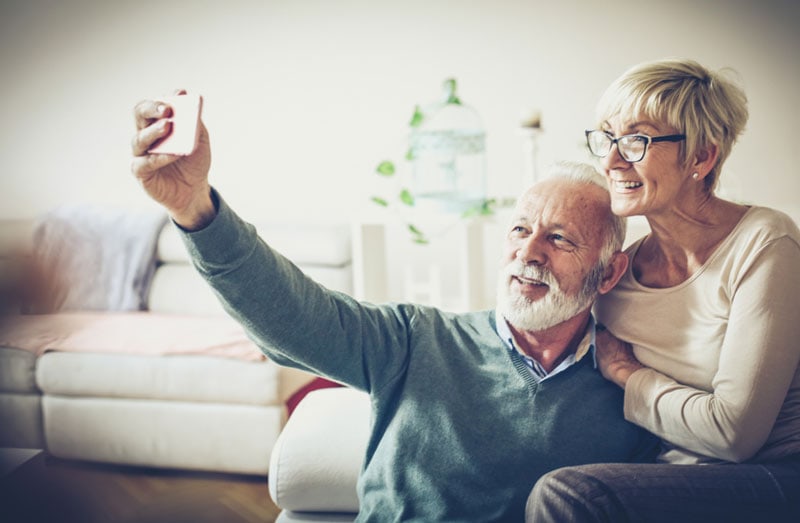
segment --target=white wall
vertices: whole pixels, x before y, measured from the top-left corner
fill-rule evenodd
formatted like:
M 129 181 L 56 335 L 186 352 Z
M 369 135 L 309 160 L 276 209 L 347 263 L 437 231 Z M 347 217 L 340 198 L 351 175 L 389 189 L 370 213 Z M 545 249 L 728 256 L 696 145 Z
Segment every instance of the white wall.
M 521 112 L 533 107 L 543 114 L 540 164 L 567 158 L 585 158 L 581 131 L 592 124 L 594 103 L 607 84 L 632 63 L 669 56 L 691 56 L 712 67 L 732 66 L 739 71 L 750 100 L 751 117 L 746 134 L 736 148 L 722 177 L 724 194 L 737 199 L 778 206 L 796 203 L 800 190 L 797 162 L 800 4 L 793 0 L 623 0 L 615 1 L 429 0 L 379 1 L 375 0 L 151 1 L 140 2 L 11 0 L 0 6 L 0 112 L 4 119 L 0 134 L 0 217 L 32 217 L 61 202 L 93 201 L 137 207 L 151 205 L 129 174 L 129 144 L 133 129 L 131 109 L 140 98 L 163 95 L 181 86 L 205 95 L 205 120 L 212 134 L 213 155 L 212 181 L 245 217 L 254 221 L 279 217 L 348 221 L 363 207 L 373 189 L 375 164 L 388 157 L 400 158 L 405 149 L 406 126 L 414 104 L 437 98 L 442 80 L 451 75 L 459 80 L 462 99 L 480 112 L 487 128 L 490 193 L 513 196 L 521 187 L 522 156 L 518 125 Z

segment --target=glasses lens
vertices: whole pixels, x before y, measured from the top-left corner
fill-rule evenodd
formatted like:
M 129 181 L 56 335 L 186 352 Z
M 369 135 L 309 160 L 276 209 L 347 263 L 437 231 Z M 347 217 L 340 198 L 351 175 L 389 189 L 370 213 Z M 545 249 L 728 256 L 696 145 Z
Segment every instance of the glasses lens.
M 621 155 L 627 162 L 636 162 L 641 160 L 646 152 L 647 140 L 645 137 L 636 135 L 627 135 L 619 138 L 617 144 Z
M 609 153 L 611 146 L 611 139 L 607 134 L 601 131 L 592 131 L 587 134 L 587 140 L 588 146 L 593 155 L 604 157 Z

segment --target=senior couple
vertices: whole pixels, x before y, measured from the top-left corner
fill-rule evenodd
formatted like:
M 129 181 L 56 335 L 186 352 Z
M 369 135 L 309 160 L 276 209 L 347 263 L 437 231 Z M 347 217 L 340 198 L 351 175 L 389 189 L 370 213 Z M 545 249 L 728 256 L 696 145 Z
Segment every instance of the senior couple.
M 723 165 L 747 120 L 746 96 L 731 80 L 690 60 L 663 60 L 630 68 L 608 88 L 598 105 L 597 127 L 585 133 L 589 150 L 599 159 L 602 175 L 588 165 L 565 163 L 521 196 L 507 231 L 495 310 L 456 314 L 409 303 L 371 305 L 321 287 L 267 245 L 209 184 L 210 146 L 204 126 L 197 151 L 186 157 L 147 153 L 151 146 L 170 132 L 162 122 L 171 109 L 158 101 L 137 104 L 132 169 L 148 194 L 168 210 L 200 272 L 271 360 L 329 377 L 371 394 L 371 434 L 358 485 L 361 521 L 517 521 L 546 522 L 643 521 L 800 521 L 800 259 L 800 231 L 790 218 L 776 210 L 726 201 L 714 193 Z M 626 216 L 645 215 L 652 231 L 622 252 Z

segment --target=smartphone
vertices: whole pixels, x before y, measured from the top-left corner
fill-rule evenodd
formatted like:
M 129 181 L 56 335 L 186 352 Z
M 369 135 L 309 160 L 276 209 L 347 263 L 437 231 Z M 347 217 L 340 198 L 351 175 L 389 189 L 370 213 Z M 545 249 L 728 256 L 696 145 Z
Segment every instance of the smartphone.
M 161 101 L 172 107 L 172 116 L 166 119 L 172 123 L 172 128 L 170 134 L 155 143 L 147 152 L 185 156 L 192 154 L 197 146 L 200 129 L 200 120 L 202 105 L 202 96 L 195 94 L 184 94 L 162 98 Z

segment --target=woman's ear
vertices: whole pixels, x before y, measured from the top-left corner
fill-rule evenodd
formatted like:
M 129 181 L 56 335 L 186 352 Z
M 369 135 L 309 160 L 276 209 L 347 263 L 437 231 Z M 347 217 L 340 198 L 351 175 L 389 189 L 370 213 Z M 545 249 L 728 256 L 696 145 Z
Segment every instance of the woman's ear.
M 601 294 L 606 294 L 615 286 L 624 274 L 627 268 L 629 260 L 627 255 L 624 252 L 618 251 L 612 255 L 610 260 L 605 269 L 603 277 L 599 286 L 598 291 Z
M 713 144 L 709 144 L 696 152 L 694 159 L 690 165 L 694 180 L 698 181 L 704 179 L 712 169 L 716 166 L 719 155 L 719 150 L 717 145 Z

